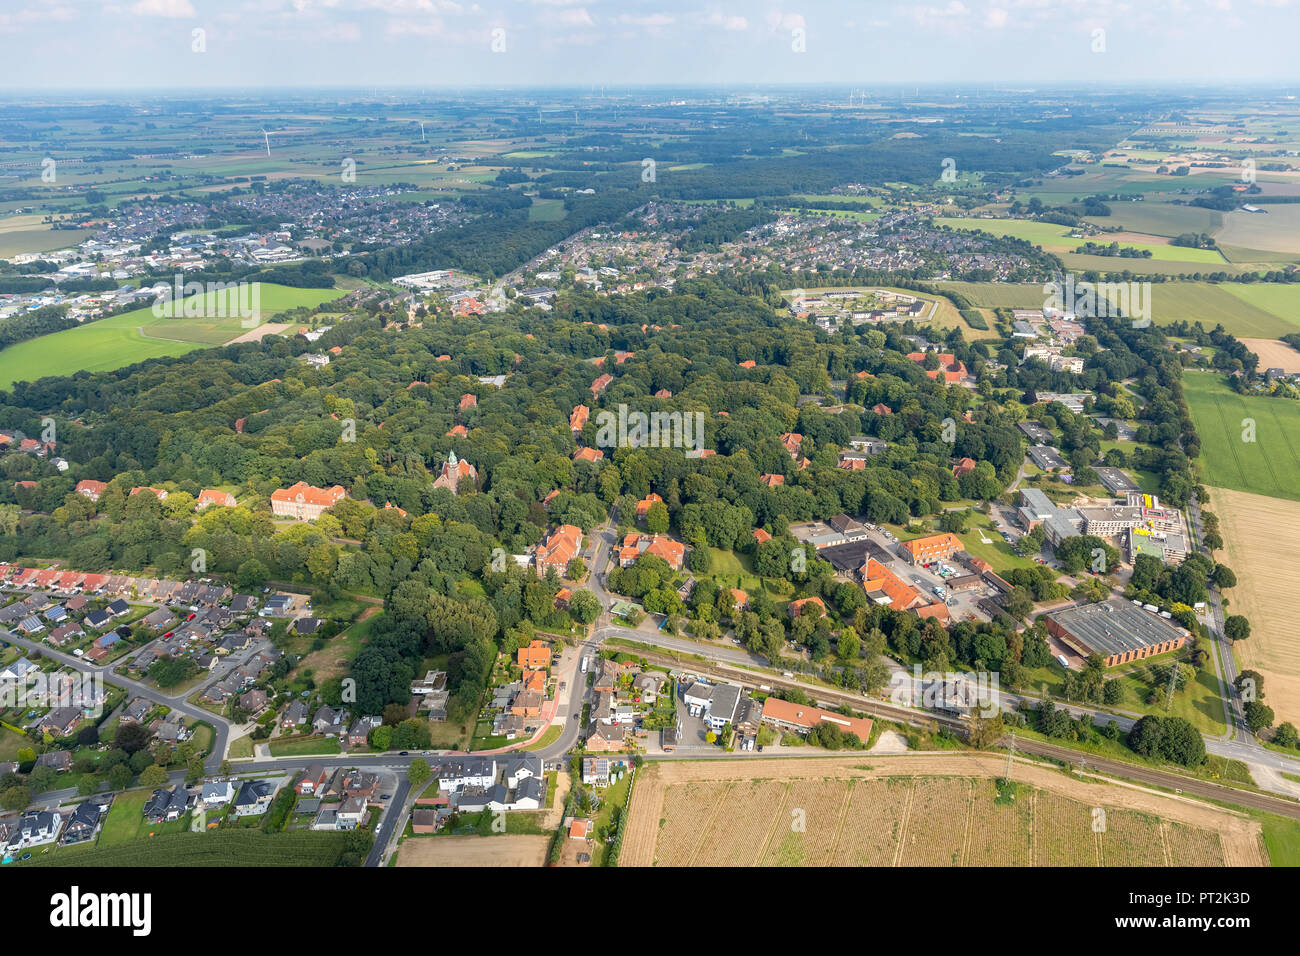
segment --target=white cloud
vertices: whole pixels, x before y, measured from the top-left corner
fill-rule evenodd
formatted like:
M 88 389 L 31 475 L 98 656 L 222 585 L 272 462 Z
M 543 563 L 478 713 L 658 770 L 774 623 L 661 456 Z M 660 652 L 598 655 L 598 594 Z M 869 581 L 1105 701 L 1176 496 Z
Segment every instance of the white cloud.
M 676 17 L 663 13 L 657 13 L 644 16 L 638 16 L 626 14 L 622 14 L 615 18 L 615 22 L 636 26 L 651 27 L 662 27 L 671 25 L 676 22 Z
M 748 29 L 748 22 L 745 17 L 737 15 L 728 15 L 717 12 L 713 12 L 703 19 L 706 25 L 719 27 L 724 30 L 733 32 L 744 31 Z
M 771 32 L 786 32 L 796 29 L 806 28 L 806 23 L 803 16 L 799 14 L 784 14 L 779 11 L 771 11 L 765 19 Z
M 328 41 L 357 42 L 361 40 L 361 31 L 358 23 L 344 22 L 324 27 L 319 34 L 321 38 Z
M 196 17 L 197 13 L 189 0 L 139 0 L 129 8 L 131 12 L 139 16 L 151 16 L 169 18 L 187 18 Z
M 561 11 L 557 16 L 558 21 L 568 26 L 583 27 L 594 26 L 594 22 L 585 7 L 573 9 L 566 9 Z

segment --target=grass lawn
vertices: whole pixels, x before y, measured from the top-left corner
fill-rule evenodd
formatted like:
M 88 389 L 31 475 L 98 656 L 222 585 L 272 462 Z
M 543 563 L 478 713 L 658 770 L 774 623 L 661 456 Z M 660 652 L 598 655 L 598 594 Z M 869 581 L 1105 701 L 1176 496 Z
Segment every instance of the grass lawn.
M 32 746 L 30 740 L 5 728 L 0 728 L 0 761 L 7 762 L 17 762 L 18 751 L 25 746 Z
M 978 512 L 971 512 L 967 525 L 968 530 L 959 536 L 963 542 L 966 551 L 973 556 L 989 562 L 997 573 L 1016 568 L 1027 568 L 1035 566 L 1032 559 L 1019 555 L 1002 537 L 993 527 L 993 523 L 990 517 Z M 985 544 L 981 538 L 987 538 L 991 543 Z M 981 529 L 984 533 L 981 537 Z
M 184 832 L 185 819 L 155 825 L 147 823 L 143 816 L 143 808 L 153 792 L 148 789 L 131 791 L 118 795 L 114 800 L 100 834 L 97 846 L 102 848 L 127 844 L 140 839 Z
M 558 740 L 564 729 L 562 725 L 551 725 L 545 731 L 540 739 L 521 749 L 528 751 L 543 749 Z
M 626 773 L 622 779 L 599 791 L 603 802 L 593 819 L 593 834 L 599 834 L 603 826 L 612 834 L 611 816 L 614 807 L 624 807 L 634 774 Z M 601 839 L 597 838 L 593 843 L 591 866 L 595 867 L 603 865 L 603 859 L 608 845 Z
M 254 751 L 254 742 L 250 736 L 242 736 L 230 742 L 228 753 L 228 758 L 232 760 L 244 758 L 252 758 Z
M 760 577 L 753 572 L 749 555 L 709 547 L 712 561 L 710 571 L 697 577 L 711 579 L 720 588 L 739 587 L 751 595 L 756 594 L 760 588 L 767 590 L 768 594 L 778 599 L 783 598 L 780 593 L 767 585 Z
M 458 750 L 467 749 L 470 729 L 468 724 L 457 724 L 445 721 L 430 721 L 432 749 L 445 750 Z
M 1214 671 L 1208 668 L 1199 671 L 1190 685 L 1174 694 L 1167 711 L 1165 705 L 1166 696 L 1163 689 L 1158 689 L 1159 699 L 1157 703 L 1148 706 L 1146 699 L 1153 686 L 1140 675 L 1143 670 L 1116 676 L 1120 683 L 1122 696 L 1115 708 L 1146 714 L 1182 717 L 1188 720 L 1202 732 L 1215 735 L 1223 735 L 1228 731 L 1223 718 L 1223 708 L 1218 693 L 1218 680 Z M 1161 655 L 1161 659 L 1151 659 L 1160 664 L 1165 657 L 1169 663 L 1176 659 L 1175 655 Z
M 563 199 L 546 199 L 534 198 L 532 205 L 529 209 L 529 221 L 551 222 L 560 220 L 567 216 Z
M 214 735 L 214 731 L 212 727 L 205 724 L 200 724 L 195 727 L 194 734 L 192 739 L 198 753 L 206 755 L 210 752 L 213 744 Z
M 271 754 L 278 757 L 315 755 L 336 755 L 341 753 L 338 739 L 331 737 L 312 737 L 304 739 L 281 742 L 273 740 L 269 743 Z
M 1203 448 L 1198 462 L 1199 478 L 1205 484 L 1272 497 L 1300 500 L 1300 403 L 1283 399 L 1238 394 L 1230 390 L 1217 373 L 1191 372 L 1184 375 L 1184 391 Z M 1248 418 L 1254 422 L 1254 442 L 1244 441 Z
M 344 295 L 342 289 L 299 289 L 260 283 L 260 311 L 248 320 L 235 316 L 196 318 L 156 316 L 149 306 L 16 344 L 0 352 L 0 388 L 21 380 L 31 381 L 48 375 L 70 375 L 78 370 L 101 371 L 115 369 L 151 358 L 181 355 L 198 348 L 224 344 L 280 312 L 300 306 L 313 306 Z M 207 311 L 215 312 L 216 294 L 208 294 L 213 304 Z
M 1041 309 L 1048 297 L 1040 283 L 1020 284 L 987 282 L 983 283 L 961 282 L 940 282 L 938 288 L 959 293 L 971 301 L 974 305 L 989 308 Z
M 310 669 L 315 680 L 319 684 L 332 677 L 343 675 L 352 661 L 356 658 L 382 612 L 378 612 L 363 621 L 355 622 L 339 634 L 327 640 L 320 650 L 307 652 L 296 669 L 300 672 Z M 289 651 L 302 654 L 312 646 L 313 638 L 309 636 L 302 638 L 288 638 L 285 645 L 304 644 L 303 651 Z
M 1300 867 L 1300 821 L 1254 810 L 1247 810 L 1246 812 L 1261 823 L 1265 845 L 1271 864 L 1275 867 Z

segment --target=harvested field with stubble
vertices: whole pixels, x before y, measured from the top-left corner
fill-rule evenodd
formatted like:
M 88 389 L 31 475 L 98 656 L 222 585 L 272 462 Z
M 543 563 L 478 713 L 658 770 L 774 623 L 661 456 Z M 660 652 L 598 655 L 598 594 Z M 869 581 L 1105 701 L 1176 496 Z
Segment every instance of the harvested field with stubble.
M 545 865 L 550 837 L 543 835 L 510 835 L 485 836 L 440 836 L 424 839 L 409 839 L 403 842 L 398 852 L 396 867 L 541 867 Z
M 622 866 L 1064 866 L 1267 865 L 1259 824 L 1243 813 L 1119 783 L 1103 783 L 1021 759 L 1014 762 L 1015 797 L 999 803 L 995 780 L 1005 772 L 1005 758 L 987 754 L 953 753 L 755 760 L 650 762 L 639 771 L 620 857 Z
M 1241 669 L 1257 670 L 1264 678 L 1265 702 L 1274 709 L 1277 724 L 1287 721 L 1300 724 L 1300 616 L 1295 614 L 1293 593 L 1278 579 L 1278 570 L 1300 565 L 1300 502 L 1211 487 L 1208 509 L 1218 516 L 1225 549 L 1219 556 L 1237 575 L 1238 585 L 1223 592 L 1228 601 L 1227 613 L 1245 615 L 1252 625 L 1250 638 L 1235 644 L 1233 650 Z
M 1240 341 L 1259 358 L 1258 370 L 1262 370 L 1275 367 L 1280 368 L 1289 373 L 1300 373 L 1300 352 L 1284 342 L 1272 339 L 1248 338 L 1241 338 Z

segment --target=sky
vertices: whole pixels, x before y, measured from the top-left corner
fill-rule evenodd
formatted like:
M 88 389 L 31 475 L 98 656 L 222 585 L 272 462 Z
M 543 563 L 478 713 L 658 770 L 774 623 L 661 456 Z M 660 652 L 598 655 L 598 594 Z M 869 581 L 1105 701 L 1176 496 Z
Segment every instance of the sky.
M 334 0 L 0 0 L 0 90 L 328 86 L 354 88 L 406 86 L 430 90 L 484 86 L 769 86 L 793 84 L 990 84 L 1020 86 L 1091 83 L 1300 84 L 1295 42 L 1300 33 L 1300 0 L 781 0 Z

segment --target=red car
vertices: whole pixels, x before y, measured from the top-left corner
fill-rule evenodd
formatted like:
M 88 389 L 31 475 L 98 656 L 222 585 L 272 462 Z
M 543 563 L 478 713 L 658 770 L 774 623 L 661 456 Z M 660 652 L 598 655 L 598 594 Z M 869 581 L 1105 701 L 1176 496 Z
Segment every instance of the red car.
M 197 613 L 190 613 L 186 619 L 188 621 L 193 620 L 197 615 Z

